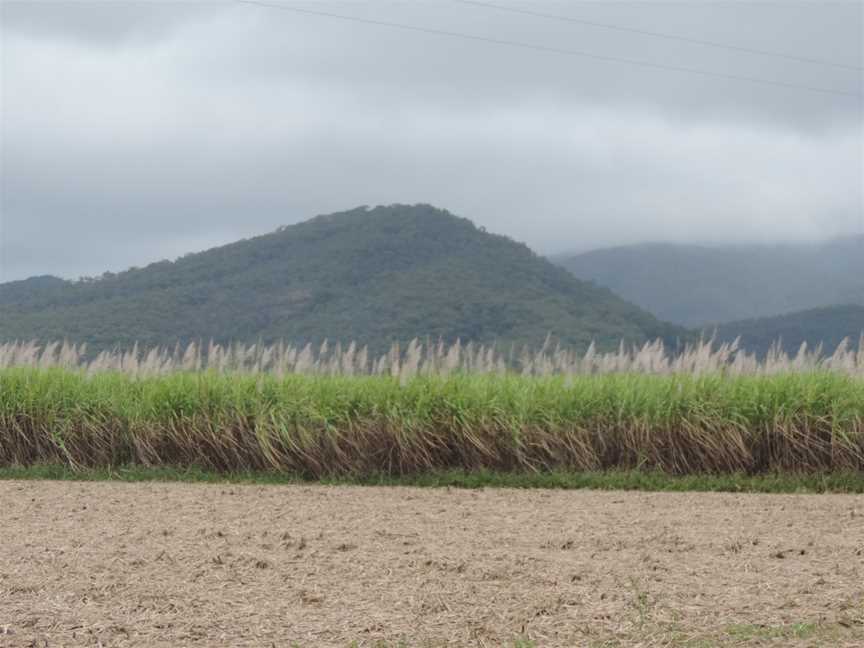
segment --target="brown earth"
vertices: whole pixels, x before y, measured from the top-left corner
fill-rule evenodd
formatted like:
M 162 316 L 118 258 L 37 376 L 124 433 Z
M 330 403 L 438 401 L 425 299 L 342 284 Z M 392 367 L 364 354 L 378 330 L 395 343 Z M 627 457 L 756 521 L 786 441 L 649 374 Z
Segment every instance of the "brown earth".
M 864 496 L 688 494 L 343 487 L 39 482 L 0 482 L 0 646 L 343 646 L 646 646 L 787 645 L 864 646 Z

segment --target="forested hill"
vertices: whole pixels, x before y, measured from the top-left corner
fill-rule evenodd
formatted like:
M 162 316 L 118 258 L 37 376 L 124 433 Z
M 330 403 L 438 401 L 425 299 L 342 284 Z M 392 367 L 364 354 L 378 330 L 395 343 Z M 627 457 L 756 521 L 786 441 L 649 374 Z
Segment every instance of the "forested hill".
M 864 306 L 848 305 L 814 309 L 767 318 L 761 318 L 729 323 L 721 326 L 716 330 L 718 339 L 722 341 L 731 341 L 740 336 L 742 348 L 764 355 L 775 341 L 780 341 L 784 350 L 790 354 L 796 353 L 803 342 L 807 342 L 808 348 L 813 349 L 821 343 L 826 353 L 831 354 L 844 339 L 848 337 L 852 346 L 857 347 L 864 330 Z
M 395 205 L 371 209 L 363 208 L 316 218 L 255 238 L 89 281 L 67 282 L 49 276 L 0 285 L 0 341 L 16 339 L 69 340 L 88 343 L 94 349 L 132 345 L 171 345 L 192 340 L 317 342 L 324 340 L 354 340 L 378 350 L 393 341 L 422 336 L 466 341 L 540 344 L 549 332 L 566 344 L 584 348 L 593 340 L 608 348 L 623 338 L 636 343 L 661 336 L 671 343 L 684 331 L 664 323 L 604 288 L 582 281 L 518 243 L 475 227 L 471 222 L 427 205 Z
M 555 257 L 555 261 L 582 279 L 595 281 L 664 320 L 691 327 L 770 316 L 828 306 L 848 304 L 864 304 L 864 237 L 851 237 L 818 244 L 780 245 L 732 245 L 712 247 L 675 244 L 643 244 L 598 250 L 576 255 Z

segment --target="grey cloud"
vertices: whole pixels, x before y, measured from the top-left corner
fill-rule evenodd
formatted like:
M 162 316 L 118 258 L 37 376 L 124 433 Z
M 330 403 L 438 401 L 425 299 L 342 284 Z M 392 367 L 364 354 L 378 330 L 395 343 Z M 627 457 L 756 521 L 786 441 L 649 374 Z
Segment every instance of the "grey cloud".
M 68 2 L 59 2 L 52 0 L 5 0 L 0 5 L 0 12 L 4 30 L 15 32 L 40 40 L 57 40 L 96 47 L 113 47 L 131 44 L 141 44 L 168 38 L 174 30 L 182 27 L 184 23 L 204 18 L 213 13 L 213 3 L 191 0 L 176 2 L 156 0 L 124 0 L 120 2 L 108 2 L 104 0 L 75 0 Z
M 862 117 L 860 100 L 683 75 L 399 31 L 239 4 L 130 5 L 128 12 L 88 4 L 82 19 L 77 4 L 50 4 L 60 14 L 45 24 L 46 4 L 31 14 L 20 6 L 12 21 L 4 4 L 2 134 L 3 190 L 0 236 L 3 280 L 48 272 L 72 277 L 172 257 L 324 213 L 364 204 L 429 201 L 547 252 L 645 240 L 796 240 L 827 237 L 855 230 L 862 212 Z M 332 3 L 300 5 L 503 38 L 822 86 L 861 89 L 860 74 L 722 52 L 443 3 Z M 861 53 L 861 5 L 676 5 L 548 3 L 547 11 L 583 15 L 595 20 L 736 42 L 852 63 Z

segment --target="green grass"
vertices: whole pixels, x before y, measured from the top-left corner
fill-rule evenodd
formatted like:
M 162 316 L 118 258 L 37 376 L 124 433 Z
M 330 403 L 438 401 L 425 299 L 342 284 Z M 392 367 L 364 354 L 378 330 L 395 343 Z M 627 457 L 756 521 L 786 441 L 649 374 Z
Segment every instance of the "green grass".
M 709 648 L 751 646 L 800 646 L 817 647 L 862 645 L 861 623 L 853 620 L 835 621 L 821 620 L 817 622 L 804 622 L 776 625 L 745 623 L 736 623 L 712 630 L 702 631 L 689 629 L 679 624 L 651 623 L 626 636 L 598 640 L 587 645 L 597 648 L 622 648 L 633 645 L 665 646 L 669 648 Z
M 800 639 L 805 639 L 810 638 L 819 633 L 821 626 L 814 623 L 798 623 L 785 626 L 771 626 L 748 624 L 739 624 L 730 626 L 725 630 L 729 636 L 736 639 L 746 640 L 760 638 L 772 639 L 777 638 Z
M 657 472 L 621 471 L 573 473 L 556 472 L 542 473 L 514 473 L 447 471 L 408 476 L 376 475 L 357 477 L 310 479 L 288 473 L 268 472 L 213 472 L 197 468 L 124 466 L 109 468 L 76 470 L 62 464 L 0 467 L 0 480 L 48 480 L 142 482 L 150 481 L 200 483 L 261 484 L 267 485 L 304 484 L 480 489 L 485 488 L 503 488 L 522 489 L 531 488 L 573 490 L 585 489 L 672 492 L 791 493 L 864 493 L 864 474 L 858 473 L 811 475 L 780 474 L 762 475 L 699 475 L 677 476 Z
M 864 381 L 836 374 L 820 373 L 759 377 L 614 375 L 549 378 L 482 375 L 418 377 L 403 384 L 389 377 L 231 375 L 184 373 L 142 380 L 115 373 L 89 375 L 65 370 L 8 369 L 0 371 L 0 466 L 65 465 L 76 470 L 111 470 L 117 466 L 196 468 L 204 473 L 277 474 L 306 479 L 347 480 L 357 483 L 391 479 L 434 484 L 483 485 L 484 480 L 572 488 L 595 475 L 644 488 L 659 475 L 692 476 L 693 483 L 733 477 L 736 484 L 747 476 L 815 484 L 822 478 L 837 484 L 855 484 L 864 470 Z

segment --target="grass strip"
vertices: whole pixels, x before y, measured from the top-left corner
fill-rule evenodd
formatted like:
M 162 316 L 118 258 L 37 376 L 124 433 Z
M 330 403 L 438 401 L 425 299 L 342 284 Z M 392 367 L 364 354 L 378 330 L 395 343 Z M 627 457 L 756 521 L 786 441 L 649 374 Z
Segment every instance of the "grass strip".
M 269 485 L 300 484 L 480 489 L 489 488 L 576 490 L 580 489 L 667 492 L 793 493 L 839 493 L 864 494 L 864 473 L 735 475 L 691 475 L 677 476 L 664 473 L 639 471 L 519 473 L 505 473 L 489 471 L 466 472 L 454 470 L 403 476 L 382 475 L 313 479 L 294 474 L 250 471 L 220 473 L 193 467 L 154 467 L 132 466 L 75 470 L 63 464 L 41 464 L 24 467 L 18 466 L 0 468 L 0 480 L 42 480 L 144 482 L 221 483 Z

